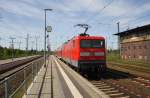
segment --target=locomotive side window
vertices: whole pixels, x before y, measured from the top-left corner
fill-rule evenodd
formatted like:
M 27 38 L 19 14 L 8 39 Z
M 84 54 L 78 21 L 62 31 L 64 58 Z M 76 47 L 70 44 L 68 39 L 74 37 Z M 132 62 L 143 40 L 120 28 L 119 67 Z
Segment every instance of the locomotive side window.
M 81 40 L 80 43 L 80 47 L 83 48 L 100 48 L 104 47 L 104 40 Z

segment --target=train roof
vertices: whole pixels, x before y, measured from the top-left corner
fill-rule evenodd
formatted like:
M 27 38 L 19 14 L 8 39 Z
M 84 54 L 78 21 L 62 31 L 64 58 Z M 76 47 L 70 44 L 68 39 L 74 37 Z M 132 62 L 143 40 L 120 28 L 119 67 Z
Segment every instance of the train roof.
M 100 36 L 77 36 L 77 38 L 84 39 L 106 39 L 104 37 Z
M 84 34 L 82 33 L 77 36 L 75 36 L 69 40 L 63 43 L 63 45 L 68 43 L 70 41 L 74 39 L 100 39 L 104 40 L 105 38 L 101 36 L 91 36 L 88 34 Z

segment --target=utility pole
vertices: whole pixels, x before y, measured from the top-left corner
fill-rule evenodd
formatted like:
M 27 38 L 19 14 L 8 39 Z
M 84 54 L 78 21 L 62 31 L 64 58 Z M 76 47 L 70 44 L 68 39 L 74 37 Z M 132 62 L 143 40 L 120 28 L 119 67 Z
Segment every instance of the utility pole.
M 118 47 L 120 58 L 121 56 L 121 47 L 120 40 L 120 36 L 118 34 Z M 120 32 L 120 22 L 117 23 L 118 33 Z
M 26 41 L 26 52 L 28 57 L 28 52 L 27 54 L 28 50 L 29 40 L 29 34 L 27 34 Z
M 118 34 L 120 31 L 120 22 L 118 22 L 117 24 L 118 30 Z
M 32 44 L 31 50 L 35 50 L 33 49 L 34 45 L 34 41 L 31 42 Z
M 14 58 L 14 39 L 16 38 L 10 37 L 11 41 L 11 45 L 12 53 L 12 62 Z
M 18 47 L 20 51 L 21 43 L 23 42 L 19 41 L 21 42 L 18 42 L 19 46 L 20 47 Z
M 39 37 L 35 36 L 36 46 L 36 55 L 38 51 L 38 38 Z
M 113 41 L 111 42 L 112 46 L 112 49 L 111 49 L 113 53 L 114 48 L 113 45 L 114 47 L 114 42 Z

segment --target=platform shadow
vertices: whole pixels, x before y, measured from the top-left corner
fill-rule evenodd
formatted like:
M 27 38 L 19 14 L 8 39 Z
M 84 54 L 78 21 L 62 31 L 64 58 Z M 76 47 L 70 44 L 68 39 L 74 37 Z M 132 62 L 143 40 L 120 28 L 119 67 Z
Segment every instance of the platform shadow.
M 113 69 L 107 68 L 106 72 L 100 75 L 100 77 L 85 77 L 89 80 L 97 80 L 106 79 L 104 80 L 109 79 L 116 79 L 114 80 L 120 79 L 124 79 L 135 78 L 137 77 L 127 72 L 120 71 Z

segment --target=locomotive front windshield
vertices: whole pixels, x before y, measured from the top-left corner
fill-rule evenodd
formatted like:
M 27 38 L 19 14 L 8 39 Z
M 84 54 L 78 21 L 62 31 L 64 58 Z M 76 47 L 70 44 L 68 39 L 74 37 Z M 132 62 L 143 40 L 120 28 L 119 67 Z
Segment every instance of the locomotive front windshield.
M 104 40 L 81 40 L 80 43 L 80 47 L 83 48 L 103 48 L 104 46 Z

